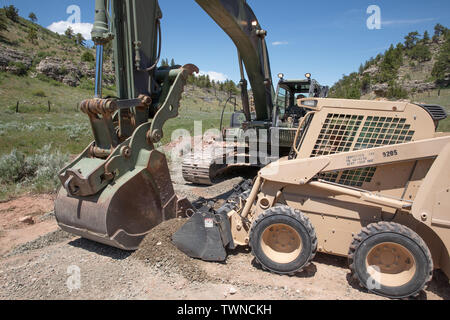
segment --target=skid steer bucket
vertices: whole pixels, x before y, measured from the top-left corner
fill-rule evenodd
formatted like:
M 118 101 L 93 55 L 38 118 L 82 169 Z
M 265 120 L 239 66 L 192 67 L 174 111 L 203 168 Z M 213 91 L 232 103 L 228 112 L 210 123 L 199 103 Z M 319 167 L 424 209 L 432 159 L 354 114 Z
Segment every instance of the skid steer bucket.
M 230 222 L 225 212 L 217 213 L 207 209 L 201 209 L 194 214 L 183 227 L 174 234 L 172 238 L 173 244 L 181 251 L 190 257 L 207 261 L 222 262 L 226 260 L 227 256 L 226 248 L 234 249 L 234 243 L 232 238 Z

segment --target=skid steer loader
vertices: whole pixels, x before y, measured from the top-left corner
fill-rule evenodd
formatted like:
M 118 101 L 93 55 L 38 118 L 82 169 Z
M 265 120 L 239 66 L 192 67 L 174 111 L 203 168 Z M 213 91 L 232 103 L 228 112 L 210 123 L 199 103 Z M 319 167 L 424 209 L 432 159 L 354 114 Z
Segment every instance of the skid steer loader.
M 292 275 L 302 270 L 312 262 L 317 251 L 347 257 L 355 279 L 372 292 L 391 298 L 403 298 L 418 294 L 431 279 L 433 270 L 440 269 L 450 278 L 450 133 L 436 133 L 438 122 L 446 118 L 446 112 L 440 106 L 411 104 L 406 102 L 389 102 L 310 98 L 298 100 L 298 108 L 307 108 L 308 112 L 302 119 L 297 131 L 292 154 L 268 165 L 260 171 L 252 188 L 231 199 L 220 209 L 216 211 L 206 209 L 196 213 L 173 237 L 174 244 L 189 256 L 209 261 L 225 261 L 228 250 L 241 246 L 250 246 L 255 259 L 264 269 L 275 273 Z

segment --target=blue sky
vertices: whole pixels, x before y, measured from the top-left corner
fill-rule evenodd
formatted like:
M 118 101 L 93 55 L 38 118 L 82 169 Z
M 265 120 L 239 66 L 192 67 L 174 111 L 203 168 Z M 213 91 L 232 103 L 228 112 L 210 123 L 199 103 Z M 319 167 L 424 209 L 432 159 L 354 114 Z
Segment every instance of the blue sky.
M 357 70 L 361 63 L 387 49 L 390 44 L 400 42 L 408 32 L 417 30 L 421 34 L 427 29 L 431 34 L 435 23 L 440 23 L 450 27 L 450 0 L 429 0 L 425 1 L 407 0 L 393 0 L 375 1 L 355 0 L 339 1 L 333 0 L 311 1 L 285 0 L 270 1 L 266 0 L 247 0 L 264 28 L 268 30 L 267 39 L 273 74 L 283 72 L 287 78 L 301 78 L 308 71 L 321 83 L 331 85 L 344 75 Z M 240 80 L 235 47 L 231 41 L 225 34 L 193 0 L 159 0 L 163 13 L 163 57 L 172 58 L 179 64 L 194 63 L 204 72 L 215 72 L 236 81 Z M 94 0 L 49 0 L 41 1 L 19 0 L 0 0 L 0 6 L 12 4 L 19 8 L 21 15 L 27 17 L 30 12 L 35 12 L 41 25 L 48 27 L 53 23 L 67 20 L 70 15 L 65 12 L 70 5 L 78 5 L 81 9 L 81 23 L 92 23 L 94 14 Z M 381 30 L 369 30 L 365 24 L 370 15 L 365 12 L 370 5 L 377 5 L 381 8 L 382 26 Z

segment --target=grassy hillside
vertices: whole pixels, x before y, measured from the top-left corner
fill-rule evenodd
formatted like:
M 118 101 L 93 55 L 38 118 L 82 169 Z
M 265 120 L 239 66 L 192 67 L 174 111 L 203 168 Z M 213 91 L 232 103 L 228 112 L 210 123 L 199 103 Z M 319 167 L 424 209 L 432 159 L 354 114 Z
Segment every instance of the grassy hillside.
M 59 169 L 75 155 L 80 153 L 93 139 L 88 117 L 78 110 L 78 104 L 83 100 L 92 97 L 94 89 L 93 78 L 94 61 L 82 56 L 88 53 L 93 56 L 93 49 L 87 48 L 72 38 L 52 32 L 32 22 L 17 16 L 15 20 L 6 17 L 4 9 L 0 9 L 0 201 L 29 192 L 53 192 L 59 185 L 56 175 Z M 169 120 L 164 129 L 165 136 L 159 145 L 170 143 L 173 131 L 180 128 L 187 129 L 193 134 L 194 121 L 203 121 L 203 131 L 213 128 L 219 128 L 223 104 L 228 94 L 219 90 L 222 88 L 228 91 L 231 87 L 236 94 L 236 86 L 232 82 L 214 83 L 205 76 L 197 79 L 190 78 L 181 103 L 180 115 L 177 119 Z M 110 85 L 104 89 L 104 95 L 115 95 L 114 78 L 109 60 L 106 67 Z M 228 106 L 224 121 L 228 126 L 232 110 Z M 49 72 L 45 74 L 40 67 L 44 63 L 50 64 Z M 2 21 L 6 21 L 7 30 L 1 28 Z M 76 81 L 64 81 L 68 78 Z
M 0 71 L 0 201 L 31 191 L 36 192 L 53 191 L 58 185 L 58 181 L 54 179 L 54 175 L 65 162 L 70 157 L 81 152 L 93 139 L 88 117 L 77 110 L 77 104 L 84 99 L 92 97 L 92 90 L 71 87 L 63 84 L 16 76 Z M 212 90 L 189 86 L 181 103 L 180 117 L 168 121 L 164 130 L 165 136 L 160 145 L 169 143 L 173 131 L 180 128 L 188 129 L 193 135 L 194 121 L 203 121 L 203 131 L 213 128 L 219 128 L 224 94 L 219 92 L 219 100 L 215 96 Z M 52 170 L 53 174 L 49 174 L 37 182 L 34 180 L 38 171 L 44 168 Z M 28 175 L 22 176 L 21 172 L 25 171 L 30 162 L 35 163 L 37 156 L 40 167 L 35 167 Z M 229 123 L 232 111 L 228 106 L 225 116 L 225 125 Z M 19 113 L 16 113 L 16 104 L 19 100 Z M 48 101 L 51 101 L 51 112 L 48 111 Z M 50 165 L 56 162 L 60 165 Z M 47 156 L 54 160 L 48 160 Z

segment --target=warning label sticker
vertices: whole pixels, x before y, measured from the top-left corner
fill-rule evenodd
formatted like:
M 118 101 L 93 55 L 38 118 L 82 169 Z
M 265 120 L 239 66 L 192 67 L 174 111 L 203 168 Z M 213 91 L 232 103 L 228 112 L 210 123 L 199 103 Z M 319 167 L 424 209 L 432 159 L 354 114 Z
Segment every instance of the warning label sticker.
M 205 228 L 213 228 L 214 226 L 214 220 L 211 218 L 206 218 L 205 221 Z

